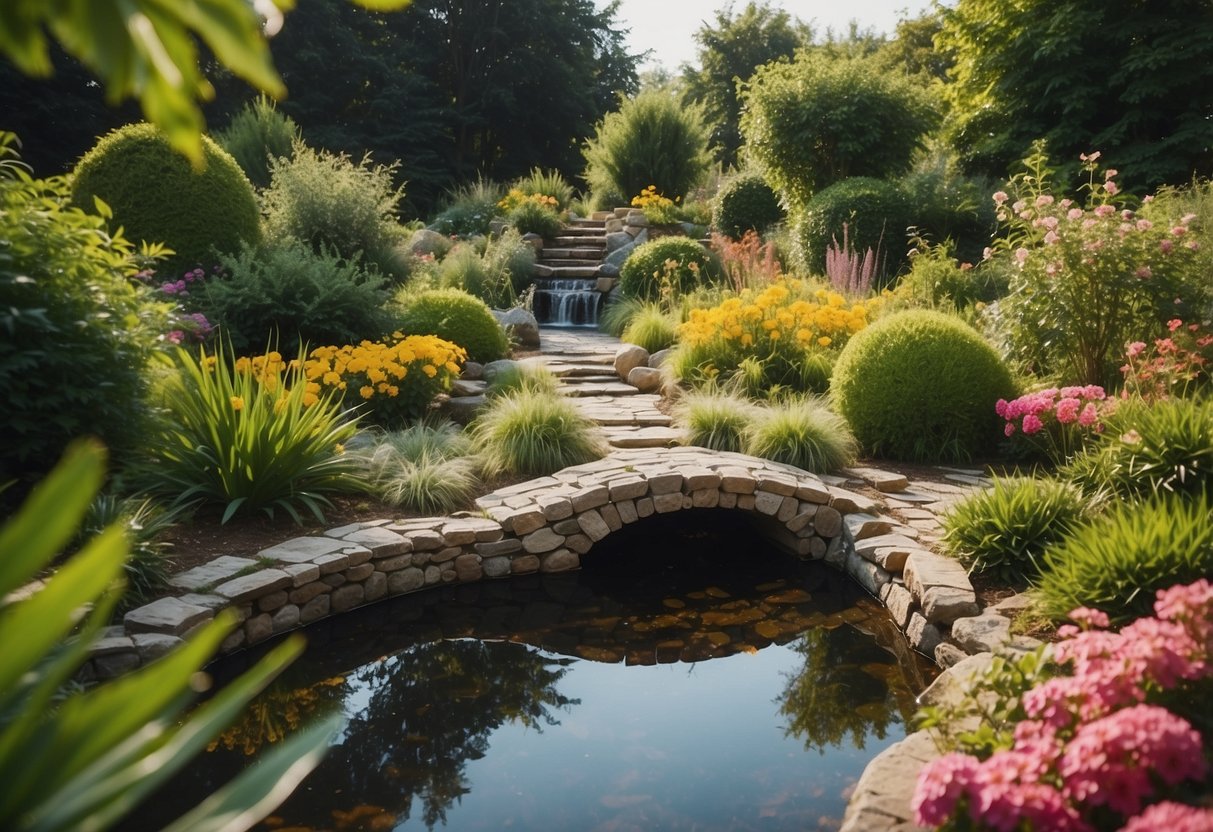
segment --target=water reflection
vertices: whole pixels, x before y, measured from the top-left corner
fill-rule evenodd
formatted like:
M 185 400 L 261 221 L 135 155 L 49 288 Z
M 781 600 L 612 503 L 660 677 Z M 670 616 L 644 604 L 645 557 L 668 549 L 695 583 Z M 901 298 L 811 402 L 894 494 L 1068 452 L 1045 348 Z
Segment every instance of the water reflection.
M 349 723 L 320 767 L 268 823 L 266 828 L 360 830 L 447 826 L 454 829 L 730 829 L 829 828 L 842 812 L 844 790 L 877 748 L 901 736 L 927 669 L 907 651 L 884 611 L 834 571 L 758 547 L 746 530 L 691 514 L 690 525 L 645 528 L 643 539 L 622 537 L 586 556 L 583 572 L 441 590 L 369 608 L 310 629 L 310 650 L 216 744 L 209 755 L 164 793 L 176 803 L 200 798 L 230 777 L 259 747 L 282 739 L 314 713 L 340 706 Z M 217 670 L 218 677 L 238 673 L 248 656 Z M 131 828 L 158 828 L 154 810 Z M 804 755 L 802 745 L 826 756 Z

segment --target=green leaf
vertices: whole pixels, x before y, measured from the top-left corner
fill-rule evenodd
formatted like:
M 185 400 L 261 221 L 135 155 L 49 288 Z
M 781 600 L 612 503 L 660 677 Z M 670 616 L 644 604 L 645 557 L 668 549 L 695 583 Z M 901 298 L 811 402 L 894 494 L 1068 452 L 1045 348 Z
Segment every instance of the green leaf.
M 295 735 L 268 753 L 253 767 L 166 828 L 165 832 L 240 832 L 259 821 L 290 794 L 304 777 L 317 766 L 342 724 L 341 716 L 335 715 Z
M 22 585 L 51 561 L 70 540 L 102 482 L 105 456 L 104 450 L 97 443 L 79 442 L 70 447 L 57 467 L 32 493 L 20 511 L 0 529 L 0 588 L 0 598 Z

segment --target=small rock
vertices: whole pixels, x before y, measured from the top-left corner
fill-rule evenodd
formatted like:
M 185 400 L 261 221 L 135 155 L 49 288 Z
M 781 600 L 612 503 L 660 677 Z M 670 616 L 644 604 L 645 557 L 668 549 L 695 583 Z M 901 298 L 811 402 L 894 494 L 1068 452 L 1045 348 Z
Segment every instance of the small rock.
M 461 374 L 461 378 L 471 381 L 481 380 L 483 377 L 484 365 L 478 362 L 467 361 L 464 366 Z
M 663 380 L 663 374 L 661 370 L 645 366 L 636 366 L 629 371 L 626 377 L 627 382 L 638 389 L 643 393 L 650 393 L 660 391 Z
M 485 364 L 482 371 L 482 376 L 484 380 L 491 382 L 500 374 L 504 372 L 512 372 L 517 366 L 517 362 L 509 359 L 502 359 Z
M 536 318 L 530 311 L 517 307 L 502 311 L 493 310 L 494 317 L 515 343 L 526 348 L 538 348 L 540 344 L 539 326 Z
M 952 625 L 952 637 L 960 647 L 970 654 L 982 652 L 994 652 L 1010 639 L 1010 620 L 1000 615 L 987 613 L 981 615 L 956 619 Z
M 649 352 L 640 346 L 629 344 L 623 344 L 616 352 L 614 360 L 614 368 L 619 378 L 626 381 L 632 369 L 639 367 L 646 366 L 649 358 Z
M 469 424 L 487 404 L 487 397 L 483 395 L 452 397 L 445 404 L 443 409 L 453 422 L 463 425 Z
M 953 666 L 965 659 L 968 655 L 965 651 L 954 645 L 946 642 L 943 642 L 936 646 L 934 657 L 937 664 L 942 668 L 948 668 Z
M 674 350 L 667 348 L 651 354 L 648 361 L 648 366 L 652 368 L 659 368 L 664 365 Z

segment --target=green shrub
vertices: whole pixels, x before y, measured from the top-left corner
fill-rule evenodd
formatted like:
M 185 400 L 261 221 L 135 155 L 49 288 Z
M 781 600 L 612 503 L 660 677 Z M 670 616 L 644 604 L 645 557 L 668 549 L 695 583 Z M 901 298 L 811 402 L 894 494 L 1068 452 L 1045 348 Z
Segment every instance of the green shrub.
M 384 502 L 426 513 L 449 512 L 469 503 L 478 485 L 473 462 L 466 457 L 471 448 L 470 440 L 455 425 L 448 423 L 438 427 L 420 423 L 402 431 L 387 433 L 377 437 L 372 445 L 353 454 L 371 491 Z
M 1139 500 L 1158 494 L 1174 493 L 1191 497 L 1213 497 L 1213 399 L 1173 399 L 1152 402 L 1124 401 L 1106 420 L 1106 426 L 1096 445 L 1074 460 L 1063 473 L 1091 493 L 1105 492 L 1126 500 Z
M 606 115 L 583 150 L 587 163 L 585 178 L 596 197 L 610 194 L 621 205 L 621 199 L 630 199 L 651 184 L 658 192 L 671 196 L 686 196 L 705 176 L 712 159 L 706 149 L 709 135 L 700 106 L 683 106 L 673 95 L 651 89 L 624 101 L 618 111 Z
M 757 418 L 760 412 L 759 408 L 743 396 L 714 390 L 686 393 L 679 401 L 675 409 L 677 423 L 685 432 L 687 444 L 725 452 L 745 452 L 746 433 Z
M 975 574 L 988 574 L 1003 582 L 1019 585 L 1034 583 L 1041 570 L 1042 555 L 1048 547 L 1063 540 L 1088 517 L 1089 503 L 1080 491 L 1068 483 L 1053 479 L 1024 477 L 1020 478 L 996 478 L 992 488 L 974 493 L 952 506 L 943 519 L 944 543 L 948 550 Z
M 150 601 L 167 588 L 170 571 L 174 564 L 169 552 L 170 544 L 163 539 L 180 517 L 180 510 L 167 509 L 152 500 L 118 496 L 111 494 L 98 494 L 90 505 L 71 550 L 78 551 L 109 528 L 117 526 L 123 529 L 129 548 L 129 556 L 124 565 L 125 588 L 118 603 L 118 612 L 123 612 Z
M 988 195 L 999 189 L 993 180 L 966 176 L 960 171 L 954 156 L 942 151 L 925 153 L 916 161 L 913 170 L 900 181 L 901 189 L 909 199 L 913 220 L 920 234 L 936 245 L 949 242 L 960 262 L 981 263 L 984 248 L 990 245 L 996 226 L 994 206 Z
M 456 189 L 451 195 L 445 208 L 432 222 L 429 227 L 433 230 L 445 235 L 453 235 L 463 237 L 488 234 L 491 220 L 499 214 L 498 204 L 502 197 L 502 189 L 499 184 L 480 178 L 475 182 L 466 184 Z
M 1205 498 L 1189 500 L 1164 495 L 1139 504 L 1119 504 L 1046 551 L 1043 569 L 1035 591 L 1038 609 L 1053 619 L 1062 620 L 1077 606 L 1103 610 L 1115 624 L 1150 613 L 1156 590 L 1213 576 L 1213 505 Z
M 382 309 L 389 296 L 384 288 L 384 279 L 376 273 L 368 273 L 356 262 L 347 261 L 324 251 L 317 253 L 296 239 L 220 257 L 223 273 L 206 281 L 197 302 L 210 321 L 217 326 L 236 354 L 246 354 L 272 343 L 291 353 L 301 341 L 314 345 L 347 344 L 380 337 L 392 323 Z
M 545 171 L 538 167 L 534 167 L 527 176 L 520 178 L 513 183 L 512 187 L 516 188 L 526 195 L 543 195 L 555 198 L 557 211 L 563 211 L 568 210 L 574 196 L 574 189 L 559 171 L 555 170 Z
M 947 243 L 917 251 L 910 259 L 911 269 L 899 281 L 896 291 L 897 295 L 912 304 L 944 311 L 968 309 L 978 302 L 988 302 L 997 298 L 997 284 L 993 270 L 984 268 L 963 268 L 954 257 L 952 248 Z
M 289 159 L 293 154 L 293 144 L 300 139 L 300 131 L 294 120 L 278 111 L 271 100 L 263 95 L 248 103 L 232 118 L 227 127 L 215 132 L 214 140 L 232 156 L 254 186 L 258 188 L 266 188 L 271 182 L 270 159 Z
M 190 709 L 201 669 L 239 623 L 233 611 L 222 611 L 164 658 L 123 674 L 119 680 L 84 687 L 68 681 L 82 671 L 113 610 L 126 554 L 121 528 L 110 528 L 53 570 L 54 561 L 74 534 L 103 478 L 104 452 L 93 444 L 82 443 L 71 450 L 0 531 L 5 556 L 0 575 L 0 644 L 0 680 L 5 716 L 0 722 L 0 769 L 10 787 L 0 802 L 0 829 L 60 831 L 117 827 L 132 808 L 154 793 L 206 746 L 302 649 L 302 639 L 293 638 L 273 649 L 252 668 L 206 702 Z M 316 765 L 341 725 L 337 716 L 292 737 L 196 807 L 185 811 L 170 828 L 243 830 L 258 821 Z
M 601 331 L 616 337 L 621 337 L 633 317 L 646 306 L 645 301 L 638 298 L 623 297 L 615 294 L 599 315 L 598 326 Z
M 167 307 L 152 301 L 148 290 L 127 279 L 138 270 L 127 242 L 120 236 L 106 233 L 104 220 L 68 206 L 67 190 L 62 179 L 40 180 L 18 178 L 15 163 L 7 163 L 9 134 L 0 133 L 0 397 L 4 411 L 4 430 L 0 432 L 0 484 L 14 478 L 28 482 L 46 472 L 72 438 L 88 433 L 99 437 L 123 457 L 140 441 L 147 389 L 145 370 L 167 316 Z
M 169 145 L 169 141 L 150 124 L 129 124 L 106 135 L 79 161 L 70 178 L 72 203 L 87 211 L 93 210 L 96 197 L 105 201 L 130 240 L 167 244 L 175 253 L 162 267 L 170 274 L 215 261 L 213 251 L 228 253 L 237 251 L 242 244 L 254 244 L 260 240 L 260 213 L 252 186 L 233 158 L 205 135 L 202 139 L 205 166 L 200 172 L 192 169 L 189 162 Z
M 171 499 L 176 506 L 203 503 L 223 505 L 223 523 L 237 513 L 261 510 L 271 517 L 279 508 L 301 523 L 298 507 L 304 507 L 323 522 L 322 507 L 329 505 L 326 494 L 360 490 L 354 460 L 343 454 L 341 446 L 355 434 L 356 422 L 340 405 L 341 399 L 331 391 L 309 406 L 308 386 L 301 367 L 280 376 L 281 367 L 233 369 L 222 346 L 210 357 L 203 350 L 197 358 L 186 350 L 177 350 L 179 370 L 165 385 L 162 404 L 167 416 L 146 446 L 150 459 L 143 473 L 149 492 Z
M 316 251 L 331 250 L 346 259 L 360 258 L 386 276 L 399 280 L 407 277 L 407 233 L 397 222 L 397 207 L 404 189 L 393 184 L 396 166 L 374 165 L 367 157 L 357 164 L 346 156 L 309 148 L 301 142 L 295 142 L 292 158 L 271 161 L 271 186 L 262 193 L 267 238 L 279 244 L 289 237 L 301 241 Z
M 813 473 L 824 473 L 836 470 L 854 462 L 857 450 L 856 440 L 845 420 L 820 401 L 812 398 L 799 397 L 772 405 L 750 426 L 746 433 L 745 452 L 751 455 L 791 465 Z
M 741 125 L 748 152 L 761 169 L 765 177 L 791 207 L 803 208 L 815 193 L 848 177 L 886 178 L 907 172 L 914 153 L 936 121 L 926 90 L 905 76 L 880 70 L 869 59 L 846 58 L 805 50 L 794 61 L 770 63 L 756 71 L 745 93 Z
M 495 398 L 473 424 L 473 435 L 487 474 L 548 475 L 569 466 L 585 463 L 601 457 L 606 450 L 598 438 L 596 424 L 580 412 L 574 403 L 559 395 L 521 390 L 511 394 Z
M 546 239 L 551 239 L 557 236 L 564 228 L 564 224 L 556 210 L 551 207 L 528 199 L 520 203 L 508 213 L 506 219 L 520 234 L 535 233 Z
M 678 341 L 678 322 L 657 304 L 647 304 L 630 319 L 621 339 L 626 343 L 639 345 L 651 353 L 671 347 Z
M 459 289 L 440 289 L 423 292 L 411 298 L 408 288 L 401 290 L 396 299 L 405 305 L 397 324 L 400 329 L 410 334 L 434 335 L 458 345 L 467 350 L 469 360 L 485 363 L 500 359 L 507 353 L 509 345 L 506 334 L 484 302 Z
M 536 257 L 534 247 L 522 240 L 520 234 L 513 229 L 506 229 L 499 238 L 485 241 L 483 252 L 474 243 L 458 242 L 438 267 L 438 281 L 441 287 L 461 289 L 482 300 L 492 308 L 508 308 L 514 304 L 519 294 L 533 278 L 533 269 Z
M 841 249 L 844 242 L 844 227 L 850 250 L 863 255 L 869 248 L 878 254 L 874 289 L 887 285 L 905 263 L 906 229 L 913 221 L 907 196 L 894 183 L 863 177 L 853 177 L 839 182 L 816 193 L 808 203 L 804 211 L 795 215 L 793 226 L 797 261 L 812 274 L 826 274 L 826 249 L 831 246 Z
M 702 285 L 719 282 L 719 270 L 709 252 L 698 242 L 682 236 L 668 236 L 649 241 L 637 247 L 624 262 L 619 278 L 619 289 L 623 295 L 651 301 L 662 299 L 663 295 L 675 297 L 688 293 Z
M 776 194 L 761 175 L 756 173 L 743 173 L 728 181 L 717 194 L 712 217 L 712 225 L 717 231 L 734 239 L 740 239 L 747 230 L 753 230 L 762 235 L 771 226 L 784 220 L 784 211 Z
M 836 361 L 831 382 L 831 394 L 839 411 L 849 422 L 863 448 L 874 455 L 925 461 L 960 461 L 994 450 L 1002 434 L 994 408 L 998 398 L 1014 399 L 1014 387 L 1010 373 L 995 351 L 970 326 L 941 313 L 910 309 L 881 319 L 853 336 Z

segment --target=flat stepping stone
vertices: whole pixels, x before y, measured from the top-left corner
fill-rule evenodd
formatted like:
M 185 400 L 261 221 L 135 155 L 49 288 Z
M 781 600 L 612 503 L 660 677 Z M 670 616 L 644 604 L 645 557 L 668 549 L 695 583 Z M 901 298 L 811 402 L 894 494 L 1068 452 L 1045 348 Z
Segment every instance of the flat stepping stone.
M 210 562 L 172 576 L 168 579 L 171 585 L 179 588 L 195 591 L 222 583 L 240 574 L 256 567 L 256 561 L 248 558 L 222 556 Z
M 945 474 L 945 479 L 953 482 L 980 487 L 990 487 L 993 483 L 990 478 L 983 476 L 973 476 L 962 474 Z
M 845 468 L 842 473 L 861 479 L 882 493 L 893 493 L 902 491 L 909 487 L 909 480 L 904 475 L 875 468 Z
M 628 396 L 636 393 L 638 389 L 622 382 L 596 383 L 562 387 L 560 392 L 564 395 L 571 397 L 594 396 Z M 933 499 L 938 499 L 938 495 L 934 495 Z
M 681 430 L 665 427 L 643 427 L 631 429 L 611 429 L 606 432 L 608 441 L 613 447 L 622 448 L 662 448 L 682 443 L 685 437 Z

